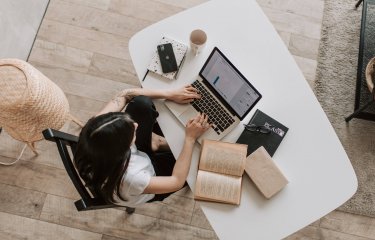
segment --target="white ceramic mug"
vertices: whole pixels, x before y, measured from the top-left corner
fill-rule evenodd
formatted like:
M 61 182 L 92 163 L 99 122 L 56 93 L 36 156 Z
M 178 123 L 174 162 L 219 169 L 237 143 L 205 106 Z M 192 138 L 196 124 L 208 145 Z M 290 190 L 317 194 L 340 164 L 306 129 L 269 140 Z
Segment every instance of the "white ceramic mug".
M 197 30 L 193 30 L 190 35 L 190 46 L 193 53 L 196 57 L 203 49 L 207 41 L 207 37 L 206 33 L 203 30 L 199 29 L 195 29 Z

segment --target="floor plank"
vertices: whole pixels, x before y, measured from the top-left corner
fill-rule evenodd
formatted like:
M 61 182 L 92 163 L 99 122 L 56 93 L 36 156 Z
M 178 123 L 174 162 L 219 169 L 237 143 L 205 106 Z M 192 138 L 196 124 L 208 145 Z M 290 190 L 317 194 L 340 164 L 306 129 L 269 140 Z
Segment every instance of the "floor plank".
M 38 219 L 39 217 L 47 194 L 18 187 L 17 187 L 4 184 L 0 184 L 0 212 L 4 212 L 25 217 Z
M 309 17 L 298 15 L 280 10 L 266 7 L 261 7 L 274 26 L 278 31 L 290 32 L 291 33 L 307 37 L 314 39 L 320 39 L 321 24 L 321 20 Z
M 321 239 L 334 240 L 370 240 L 370 238 L 366 238 L 357 236 L 351 234 L 347 234 L 330 230 L 322 228 L 320 230 Z M 372 237 L 371 239 L 373 239 Z
M 129 59 L 121 59 L 109 56 L 95 53 L 93 56 L 89 70 L 89 74 L 99 77 L 107 78 L 112 80 L 127 83 L 139 87 L 141 86 L 133 65 L 132 61 Z
M 319 231 L 319 227 L 311 226 L 307 226 L 301 230 L 285 238 L 285 240 L 320 240 L 321 238 L 320 232 Z
M 315 70 L 317 67 L 317 62 L 316 60 L 312 60 L 310 59 L 297 56 L 293 56 L 298 66 L 301 70 L 306 79 L 312 88 L 314 86 L 313 84 L 315 80 L 315 74 L 316 74 Z
M 59 0 L 52 0 L 50 3 L 45 19 L 50 20 L 54 20 L 59 22 L 106 33 L 110 33 L 130 38 L 133 34 L 151 24 L 151 21 L 142 20 L 119 14 L 101 10 L 94 8 L 66 2 Z
M 64 69 L 59 67 L 58 64 L 51 63 L 41 64 L 32 60 L 31 62 L 42 72 L 59 86 L 65 93 L 88 98 L 94 100 L 107 102 L 120 91 L 126 88 L 131 88 L 135 86 L 129 84 L 98 77 L 87 74 L 85 74 L 72 70 Z
M 298 2 L 294 0 L 257 0 L 257 2 L 263 7 L 261 8 L 265 7 L 270 8 L 289 13 L 297 15 L 309 17 L 319 21 L 321 21 L 323 17 L 324 1 L 325 0 L 299 0 Z
M 128 238 L 121 238 L 105 235 L 103 235 L 102 240 L 132 240 Z
M 12 138 L 6 131 L 6 129 L 3 129 L 0 136 L 0 155 L 4 157 L 12 158 L 14 159 L 9 161 L 11 162 L 18 158 L 25 144 L 25 143 L 19 141 Z M 35 156 L 34 155 L 29 148 L 26 148 L 24 154 L 23 153 L 22 159 L 29 158 L 33 156 Z M 8 162 L 5 158 L 4 161 Z
M 375 239 L 375 219 L 369 217 L 351 214 L 341 212 L 337 211 L 334 211 L 321 219 L 321 225 L 320 223 L 321 228 L 332 230 L 338 232 L 345 233 L 357 236 L 366 238 Z
M 27 218 L 14 215 L 6 213 L 0 212 L 0 239 L 5 240 L 22 240 L 27 239 L 50 240 L 52 239 L 57 240 L 73 240 L 77 239 L 84 240 L 100 240 L 103 236 L 100 234 L 98 234 L 67 227 Z
M 66 94 L 67 98 L 69 102 L 71 113 L 73 113 L 76 111 L 83 111 L 91 113 L 93 112 L 96 113 L 100 111 L 107 103 L 107 101 L 102 101 L 84 97 L 75 95 L 73 94 Z M 83 121 L 85 120 L 81 119 L 79 120 Z
M 125 212 L 117 209 L 107 209 L 83 212 L 77 212 L 77 211 L 70 200 L 56 196 L 48 195 L 45 202 L 40 219 L 62 225 L 105 234 L 116 237 L 123 237 L 133 239 L 175 239 L 177 235 L 181 239 L 215 239 L 215 234 L 211 231 L 202 229 L 147 216 L 142 215 L 135 213 L 131 215 L 126 214 Z
M 71 3 L 86 6 L 96 8 L 103 10 L 108 10 L 111 0 L 62 0 L 69 3 Z
M 64 167 L 61 160 L 60 160 L 58 151 L 55 143 L 46 141 L 47 140 L 42 140 L 35 143 L 35 147 L 39 155 L 34 154 L 29 147 L 26 148 L 21 158 L 22 160 L 40 164 L 57 168 L 63 169 Z M 25 144 L 12 138 L 4 129 L 0 137 L 0 155 L 9 158 L 8 162 L 13 162 L 20 154 L 22 149 Z M 67 122 L 60 130 L 64 132 L 68 130 L 69 123 Z
M 164 205 L 163 210 L 162 208 L 161 218 L 165 220 L 170 220 L 168 221 L 185 224 L 187 225 L 190 224 L 192 215 L 193 214 L 194 204 L 194 200 L 190 198 L 183 197 L 173 194 L 163 201 Z
M 44 193 L 49 193 L 74 199 L 78 199 L 78 194 L 70 180 L 65 170 L 52 167 L 27 161 L 20 160 L 18 163 L 8 167 L 0 167 L 0 183 L 24 188 L 37 191 Z
M 59 22 L 52 20 L 45 19 L 42 24 L 39 31 L 38 39 L 59 44 L 63 44 L 67 46 L 87 51 L 104 54 L 110 56 L 120 58 L 125 58 L 129 56 L 128 43 L 129 39 L 125 37 L 118 35 L 98 31 L 75 26 Z
M 175 193 L 176 195 L 185 197 L 189 198 L 193 199 L 191 198 L 195 198 L 194 197 L 193 193 L 188 185 L 184 187 Z
M 313 60 L 317 60 L 317 54 L 320 40 L 308 38 L 306 37 L 294 34 L 291 34 L 288 48 L 291 54 L 301 57 Z
M 290 40 L 291 36 L 291 33 L 283 31 L 278 31 L 279 36 L 280 36 L 284 43 L 287 48 L 289 47 Z
M 59 157 L 59 154 L 55 143 L 46 141 L 47 140 L 43 140 L 35 142 L 35 147 L 39 155 L 34 154 L 29 147 L 26 148 L 20 159 L 22 160 L 31 162 L 62 169 L 64 168 L 62 163 Z M 19 156 L 25 144 L 26 143 L 13 139 L 7 132 L 4 128 L 0 136 L 0 156 L 5 157 L 0 161 L 12 162 L 16 160 Z M 69 120 L 60 130 L 65 132 L 68 130 Z
M 154 0 L 157 2 L 172 5 L 178 7 L 185 8 L 185 9 L 193 7 L 206 2 L 209 0 L 193 0 L 185 1 L 167 0 Z
M 45 62 L 52 63 L 56 66 L 63 68 L 85 73 L 87 71 L 90 64 L 93 53 L 75 48 L 70 47 L 63 45 L 37 39 L 34 44 L 32 51 L 29 58 L 29 62 L 34 63 L 43 63 Z
M 206 229 L 211 230 L 212 228 L 209 222 L 201 208 L 199 202 L 195 201 L 194 209 L 192 218 L 191 219 L 191 223 L 189 223 L 193 226 L 195 226 Z
M 183 10 L 183 8 L 150 0 L 112 0 L 109 9 L 109 11 L 115 12 L 127 16 L 152 22 L 156 22 L 161 20 L 167 17 L 175 14 Z
M 141 206 L 136 208 L 135 213 L 140 214 L 173 222 L 189 225 L 192 217 L 194 205 L 194 200 L 191 198 L 183 197 L 176 194 L 173 194 L 167 198 L 162 202 L 155 202 Z M 208 229 L 211 230 L 213 229 Z

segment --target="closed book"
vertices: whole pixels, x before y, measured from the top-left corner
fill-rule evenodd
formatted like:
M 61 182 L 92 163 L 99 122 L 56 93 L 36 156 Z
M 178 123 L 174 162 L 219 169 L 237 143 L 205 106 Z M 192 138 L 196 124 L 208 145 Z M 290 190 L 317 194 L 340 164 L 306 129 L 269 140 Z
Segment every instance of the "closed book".
M 288 127 L 285 126 L 279 122 L 258 109 L 257 109 L 247 125 L 264 126 L 272 130 L 268 133 L 264 133 L 257 131 L 252 131 L 244 129 L 237 141 L 237 143 L 246 144 L 248 145 L 247 154 L 248 156 L 261 146 L 265 148 L 270 156 L 273 156 L 283 139 L 288 131 Z
M 159 75 L 171 80 L 176 79 L 185 59 L 186 54 L 188 49 L 187 45 L 180 42 L 171 38 L 166 37 L 162 37 L 158 45 L 162 44 L 171 43 L 175 57 L 177 65 L 177 71 L 167 73 L 163 73 L 163 72 L 158 53 L 157 48 L 155 48 L 155 51 L 147 68 L 148 72 L 147 70 L 146 76 L 149 73 Z
M 264 148 L 265 147 L 260 147 L 248 156 L 245 162 L 245 171 L 252 180 L 262 194 L 268 199 L 272 197 L 288 184 L 288 181 L 280 170 L 276 165 L 270 156 Z

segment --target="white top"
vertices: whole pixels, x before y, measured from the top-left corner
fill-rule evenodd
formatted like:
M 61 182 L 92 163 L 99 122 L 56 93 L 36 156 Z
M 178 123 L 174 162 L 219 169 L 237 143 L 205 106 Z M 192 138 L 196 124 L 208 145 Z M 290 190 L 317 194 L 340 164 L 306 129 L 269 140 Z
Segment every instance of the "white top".
M 118 204 L 130 207 L 135 207 L 144 203 L 152 199 L 156 195 L 152 194 L 143 194 L 144 190 L 148 185 L 152 176 L 155 176 L 155 172 L 152 164 L 150 159 L 147 154 L 141 151 L 137 150 L 136 146 L 132 144 L 131 149 L 131 155 L 128 167 L 123 177 L 122 181 L 120 185 L 120 195 L 128 201 L 124 201 L 120 200 L 116 194 L 113 198 L 120 203 Z
M 189 43 L 189 35 L 192 30 L 199 28 L 204 30 L 208 37 L 204 50 L 196 58 L 189 50 L 177 81 L 167 81 L 163 79 L 147 78 L 141 83 L 144 88 L 151 89 L 155 88 L 170 89 L 184 86 L 195 79 L 214 46 L 218 47 L 250 82 L 259 90 L 263 97 L 242 122 L 247 123 L 258 108 L 290 129 L 272 158 L 275 163 L 289 181 L 288 185 L 277 194 L 267 201 L 247 176 L 243 176 L 241 202 L 239 206 L 201 201 L 200 205 L 211 225 L 220 239 L 281 239 L 322 217 L 338 207 L 350 198 L 357 190 L 357 180 L 350 161 L 329 121 L 296 63 L 272 25 L 255 0 L 213 0 L 172 16 L 144 29 L 132 37 L 129 43 L 130 54 L 138 76 L 142 80 L 160 38 L 165 35 L 184 43 Z M 177 157 L 183 146 L 184 127 L 171 113 L 160 100 L 154 102 L 159 113 L 158 122 L 174 155 Z M 188 180 L 190 186 L 194 191 L 200 150 L 200 144 L 195 144 Z M 245 127 L 241 123 L 222 141 L 235 142 Z

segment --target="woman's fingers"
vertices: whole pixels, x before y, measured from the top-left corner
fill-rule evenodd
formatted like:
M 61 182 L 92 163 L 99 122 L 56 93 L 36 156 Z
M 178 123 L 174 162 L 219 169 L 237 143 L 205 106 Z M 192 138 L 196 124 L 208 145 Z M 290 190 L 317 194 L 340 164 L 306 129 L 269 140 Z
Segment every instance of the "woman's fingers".
M 194 120 L 196 123 L 200 123 L 201 119 L 202 113 L 198 113 L 195 118 Z
M 197 99 L 201 98 L 201 97 L 196 89 L 190 85 L 188 85 L 183 88 L 175 92 L 174 101 L 178 103 L 183 103 L 181 104 L 189 103 Z
M 187 124 L 185 125 L 188 126 L 189 126 L 193 123 L 194 119 L 193 117 L 192 119 L 188 120 Z
M 190 96 L 190 98 L 200 98 L 199 91 L 192 86 L 190 85 L 189 85 L 185 87 L 185 92 L 187 96 Z
M 186 85 L 185 88 L 186 90 L 191 91 L 197 93 L 198 93 L 198 90 L 191 85 Z
M 204 116 L 204 127 L 206 128 L 208 128 L 212 125 L 210 124 L 209 124 L 208 120 L 208 116 L 206 113 Z
M 199 97 L 199 95 L 195 94 L 188 93 L 184 93 L 182 96 L 184 100 L 189 99 L 193 99 Z
M 200 113 L 199 119 L 199 123 L 203 126 L 207 123 L 208 118 L 206 114 L 202 113 Z
M 208 123 L 208 116 L 206 114 L 202 113 L 198 113 L 194 118 L 190 119 L 188 123 L 191 124 L 193 124 L 199 127 L 206 128 L 210 127 L 211 124 Z
M 202 118 L 206 121 L 208 119 L 208 115 L 204 113 L 202 113 Z
M 184 98 L 187 99 L 193 99 L 202 97 L 197 93 L 193 92 L 185 92 L 183 95 Z

